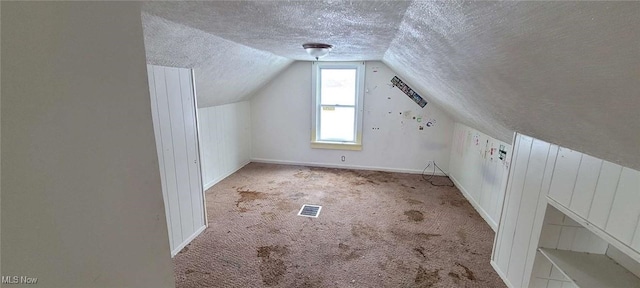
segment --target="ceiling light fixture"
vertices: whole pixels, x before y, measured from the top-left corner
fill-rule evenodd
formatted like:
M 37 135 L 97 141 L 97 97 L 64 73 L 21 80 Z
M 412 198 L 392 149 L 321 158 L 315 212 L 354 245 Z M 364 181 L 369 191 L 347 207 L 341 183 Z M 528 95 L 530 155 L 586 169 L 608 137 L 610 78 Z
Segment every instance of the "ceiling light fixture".
M 303 47 L 310 56 L 315 57 L 316 60 L 325 56 L 332 50 L 333 46 L 328 44 L 318 43 L 306 43 L 302 45 Z

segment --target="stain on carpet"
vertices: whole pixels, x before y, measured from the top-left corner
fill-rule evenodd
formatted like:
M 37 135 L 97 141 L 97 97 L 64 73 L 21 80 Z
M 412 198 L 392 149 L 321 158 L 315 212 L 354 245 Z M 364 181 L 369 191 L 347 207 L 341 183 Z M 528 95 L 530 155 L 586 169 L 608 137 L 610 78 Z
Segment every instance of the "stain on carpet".
M 423 247 L 420 247 L 412 249 L 418 253 L 418 254 L 424 258 L 428 258 L 427 257 L 425 253 L 425 248 Z
M 460 238 L 463 243 L 466 243 L 467 241 L 467 235 L 465 231 L 461 229 L 456 232 L 456 233 L 459 238 Z
M 299 209 L 298 205 L 297 205 L 294 203 L 284 199 L 281 199 L 276 202 L 276 206 L 279 210 L 284 211 L 295 211 Z
M 276 219 L 276 214 L 272 212 L 261 212 L 261 214 L 265 220 L 272 221 Z
M 199 273 L 209 275 L 211 274 L 208 272 L 197 271 L 192 269 L 188 269 L 185 271 L 185 275 L 191 274 L 194 273 Z
M 453 272 L 449 272 L 448 275 L 449 276 L 453 279 L 454 283 L 459 284 L 460 280 L 461 279 L 459 274 Z
M 422 212 L 415 210 L 408 210 L 410 211 L 405 211 L 404 214 L 405 215 L 409 218 L 409 220 L 416 222 L 420 222 L 424 220 L 424 216 Z
M 261 262 L 259 268 L 263 283 L 266 286 L 273 286 L 278 284 L 284 278 L 287 268 L 282 258 L 288 254 L 288 248 L 285 246 L 262 246 L 257 249 L 257 257 L 261 258 Z
M 416 233 L 415 236 L 422 239 L 429 240 L 434 237 L 438 237 L 442 235 L 441 234 L 425 233 Z
M 418 286 L 419 287 L 432 287 L 432 286 L 440 281 L 440 277 L 438 274 L 439 270 L 434 270 L 428 271 L 426 270 L 420 265 L 416 274 L 414 281 Z
M 407 198 L 405 199 L 404 199 L 407 203 L 415 205 L 424 204 L 424 202 L 418 200 Z
M 462 264 L 458 262 L 456 262 L 456 266 L 457 265 L 463 268 L 465 271 L 462 276 L 466 277 L 468 280 L 475 281 L 476 279 L 475 275 L 474 274 L 469 268 Z
M 248 190 L 241 190 L 241 188 L 237 188 L 237 191 L 240 196 L 240 197 L 236 202 L 236 207 L 240 207 L 240 204 L 249 202 L 262 199 L 266 199 L 267 195 L 264 193 Z
M 357 173 L 358 175 L 359 176 L 367 179 L 367 181 L 373 184 L 386 183 L 392 182 L 396 182 L 398 181 L 394 178 L 392 173 L 379 171 L 374 171 L 372 172 L 361 172 Z
M 369 225 L 357 223 L 351 225 L 351 232 L 353 236 L 358 237 L 367 238 L 371 240 L 380 238 L 379 231 L 378 233 L 377 229 Z

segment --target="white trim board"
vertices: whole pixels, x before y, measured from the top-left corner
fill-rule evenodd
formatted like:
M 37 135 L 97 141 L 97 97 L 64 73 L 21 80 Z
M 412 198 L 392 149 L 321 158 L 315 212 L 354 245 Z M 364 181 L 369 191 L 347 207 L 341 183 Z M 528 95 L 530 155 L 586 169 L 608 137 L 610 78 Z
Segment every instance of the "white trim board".
M 479 204 L 471 197 L 469 192 L 455 179 L 453 175 L 449 175 L 449 177 L 457 188 L 461 191 L 463 195 L 471 204 L 474 208 L 487 223 L 491 228 L 494 232 L 497 232 L 497 228 L 498 226 L 497 224 Z
M 273 164 L 305 166 L 316 167 L 344 169 L 365 170 L 378 171 L 399 173 L 418 174 L 422 174 L 423 170 L 419 170 L 398 168 L 391 168 L 370 166 L 348 165 L 336 164 L 332 164 L 313 162 L 302 162 L 294 161 L 280 160 L 257 158 L 252 158 L 250 162 Z M 436 171 L 435 176 L 449 176 L 442 173 L 443 172 Z M 425 171 L 427 176 L 432 175 L 428 173 L 430 171 Z
M 225 179 L 242 168 L 252 162 L 250 161 L 246 161 L 238 167 L 239 168 L 234 169 L 220 177 L 217 178 L 203 185 L 204 191 L 206 195 L 206 191 L 212 187 L 216 184 Z M 206 211 L 206 206 L 205 209 Z

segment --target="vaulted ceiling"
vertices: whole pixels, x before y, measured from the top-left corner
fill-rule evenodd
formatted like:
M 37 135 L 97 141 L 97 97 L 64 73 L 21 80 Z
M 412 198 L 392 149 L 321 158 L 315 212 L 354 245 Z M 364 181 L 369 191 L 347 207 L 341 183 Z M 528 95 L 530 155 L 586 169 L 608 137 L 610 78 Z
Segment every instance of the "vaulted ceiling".
M 381 60 L 430 101 L 445 110 L 457 120 L 506 142 L 511 142 L 512 132 L 517 131 L 640 170 L 640 2 L 483 2 L 361 1 L 218 1 L 212 2 L 150 2 L 144 4 L 143 15 L 148 62 L 154 64 L 195 68 L 199 105 L 203 107 L 245 100 L 295 60 L 312 60 L 300 46 L 306 42 L 322 42 L 336 45 L 325 61 Z

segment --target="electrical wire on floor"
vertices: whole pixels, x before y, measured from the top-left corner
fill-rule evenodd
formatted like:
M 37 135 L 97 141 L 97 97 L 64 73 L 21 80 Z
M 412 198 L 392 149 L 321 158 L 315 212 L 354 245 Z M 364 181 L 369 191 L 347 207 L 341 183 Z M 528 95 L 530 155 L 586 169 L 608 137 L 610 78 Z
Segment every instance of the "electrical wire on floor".
M 421 175 L 423 179 L 433 186 L 440 187 L 455 187 L 455 186 L 453 182 L 450 178 L 435 162 L 436 161 L 430 161 L 427 165 L 423 170 Z M 442 173 L 451 184 L 437 184 L 433 182 L 433 178 L 435 177 L 436 172 L 436 168 Z M 430 177 L 425 177 L 425 172 L 431 165 L 432 163 L 433 165 L 433 172 L 431 175 L 427 175 Z

